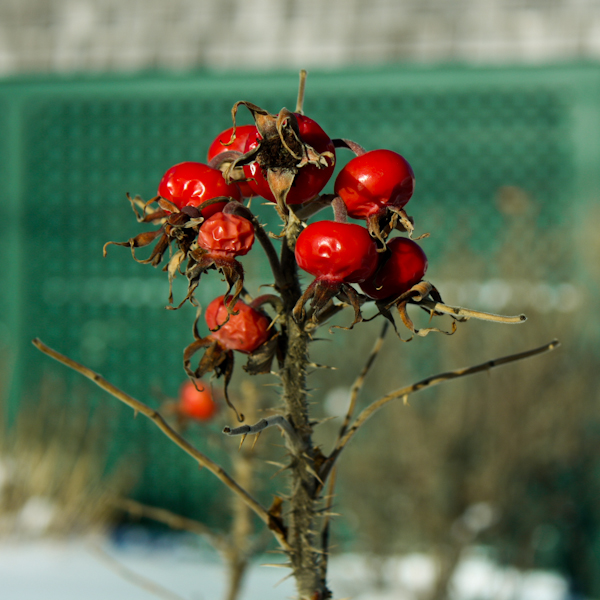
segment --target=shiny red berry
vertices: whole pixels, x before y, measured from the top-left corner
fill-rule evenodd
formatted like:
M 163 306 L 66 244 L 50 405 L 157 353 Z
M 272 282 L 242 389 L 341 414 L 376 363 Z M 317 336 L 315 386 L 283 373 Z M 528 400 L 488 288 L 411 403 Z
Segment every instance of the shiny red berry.
M 221 132 L 210 145 L 207 156 L 207 160 L 210 161 L 221 153 L 229 151 L 236 151 L 244 153 L 248 140 L 255 141 L 257 136 L 257 129 L 255 125 L 244 125 L 236 127 L 236 137 L 232 144 L 228 145 L 223 145 L 230 141 L 233 130 L 232 127 Z M 237 183 L 243 196 L 248 198 L 254 195 L 251 188 L 248 183 L 243 181 Z
M 227 350 L 235 350 L 246 353 L 251 353 L 268 340 L 272 332 L 269 328 L 271 321 L 264 313 L 253 308 L 240 300 L 236 301 L 233 311 L 239 314 L 229 314 L 228 310 L 224 303 L 224 296 L 218 296 L 208 306 L 205 313 L 205 319 L 208 326 L 211 330 L 210 336 L 217 341 Z
M 387 241 L 387 252 L 381 255 L 379 267 L 372 277 L 360 283 L 361 290 L 369 296 L 375 299 L 381 299 L 400 295 L 422 280 L 428 266 L 427 257 L 419 245 L 411 239 L 402 237 L 397 237 Z
M 291 188 L 286 199 L 286 204 L 299 204 L 312 199 L 321 192 L 333 174 L 335 163 L 335 159 L 326 156 L 327 167 L 320 168 L 311 164 L 299 168 Z M 330 152 L 335 158 L 335 148 L 333 142 L 325 132 L 314 120 L 299 114 L 295 113 L 298 123 L 300 138 L 303 142 L 311 146 L 319 153 Z M 253 162 L 243 167 L 250 186 L 254 193 L 272 202 L 277 202 L 267 182 L 266 175 L 257 162 Z M 257 147 L 261 135 L 257 134 L 257 139 L 248 138 L 245 153 Z
M 179 401 L 177 407 L 179 414 L 185 417 L 201 421 L 208 421 L 212 419 L 218 411 L 218 407 L 213 398 L 213 396 L 208 385 L 200 380 L 196 380 L 196 387 L 193 382 L 188 380 L 181 385 L 179 393 Z
M 199 230 L 198 245 L 213 256 L 220 257 L 232 257 L 246 255 L 250 250 L 254 241 L 254 228 L 251 222 L 242 217 L 232 214 L 217 212 L 203 222 Z
M 348 215 L 354 218 L 367 218 L 373 215 L 384 215 L 388 207 L 400 209 L 409 201 L 414 191 L 415 179 L 413 171 L 409 163 L 399 154 L 390 150 L 380 149 L 367 152 L 350 160 L 337 176 L 335 183 L 335 194 L 341 197 L 347 207 Z
M 371 276 L 377 267 L 378 257 L 376 243 L 365 228 L 356 224 L 327 221 L 318 221 L 307 226 L 298 237 L 295 249 L 295 255 L 298 265 L 304 270 L 318 278 L 332 283 L 341 282 L 353 283 L 360 282 Z
M 192 162 L 184 162 L 175 165 L 166 171 L 161 180 L 158 189 L 159 195 L 174 204 L 180 209 L 186 206 L 198 206 L 208 200 L 221 196 L 229 197 L 239 201 L 241 197 L 239 189 L 235 184 L 227 184 L 220 170 L 212 168 L 202 163 Z M 202 214 L 206 218 L 222 210 L 226 203 L 219 202 L 204 208 Z

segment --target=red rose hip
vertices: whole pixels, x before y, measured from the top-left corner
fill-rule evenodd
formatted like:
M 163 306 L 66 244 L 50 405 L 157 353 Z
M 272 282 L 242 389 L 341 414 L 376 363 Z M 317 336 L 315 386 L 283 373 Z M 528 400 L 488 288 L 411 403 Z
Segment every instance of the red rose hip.
M 242 217 L 232 214 L 217 212 L 203 222 L 199 230 L 198 245 L 209 252 L 214 257 L 231 258 L 247 254 L 253 245 L 254 239 L 254 228 L 251 222 Z
M 196 381 L 197 388 L 192 381 L 188 380 L 181 385 L 179 395 L 179 402 L 177 408 L 180 415 L 192 419 L 200 421 L 209 421 L 217 412 L 217 405 L 214 401 L 213 396 L 208 385 L 200 380 Z
M 225 130 L 218 135 L 211 144 L 208 151 L 207 158 L 209 162 L 220 154 L 230 151 L 236 151 L 244 154 L 248 141 L 252 142 L 256 140 L 257 134 L 257 129 L 255 125 L 243 125 L 236 127 L 236 136 L 234 141 L 228 145 L 224 145 L 230 141 L 233 131 L 233 127 Z M 243 196 L 248 198 L 254 195 L 254 194 L 248 182 L 242 181 L 236 181 L 237 184 Z
M 374 215 L 381 216 L 385 214 L 388 207 L 400 209 L 410 200 L 414 190 L 415 180 L 413 171 L 409 163 L 399 154 L 390 150 L 380 149 L 367 152 L 350 160 L 340 172 L 335 183 L 335 194 L 341 197 L 347 207 L 348 215 L 354 218 L 368 218 Z
M 286 199 L 287 204 L 299 204 L 310 200 L 321 192 L 333 174 L 336 159 L 327 156 L 327 166 L 322 168 L 311 164 L 304 166 L 298 170 L 291 188 Z M 335 158 L 335 148 L 333 142 L 325 132 L 314 120 L 296 113 L 301 142 L 311 145 L 318 153 L 330 152 Z M 254 193 L 272 202 L 277 202 L 268 184 L 264 170 L 257 161 L 243 166 L 245 175 L 249 179 L 248 183 Z M 248 152 L 258 146 L 258 141 L 249 137 L 244 151 Z
M 301 233 L 296 243 L 295 254 L 298 265 L 304 270 L 321 280 L 326 280 L 333 283 L 338 282 L 354 283 L 363 281 L 371 275 L 377 267 L 378 255 L 376 245 L 367 230 L 360 225 L 330 221 L 318 221 L 307 226 Z
M 185 162 L 175 165 L 166 171 L 159 184 L 158 191 L 160 196 L 176 205 L 180 209 L 186 206 L 198 206 L 208 200 L 221 196 L 231 197 L 235 200 L 241 200 L 241 194 L 239 188 L 234 184 L 227 184 L 220 170 L 212 168 L 202 163 L 192 162 Z M 226 203 L 219 202 L 211 205 L 202 210 L 202 215 L 206 218 L 222 210 Z
M 360 283 L 361 290 L 373 299 L 382 299 L 394 296 L 398 296 L 408 290 L 422 279 L 428 267 L 427 257 L 419 245 L 411 239 L 402 237 L 397 237 L 387 242 L 387 252 L 381 255 L 379 267 L 372 277 Z
M 268 340 L 272 332 L 269 328 L 271 321 L 265 314 L 257 310 L 240 300 L 236 301 L 233 311 L 239 314 L 230 314 L 224 303 L 224 296 L 218 296 L 208 306 L 205 313 L 205 320 L 211 332 L 210 337 L 219 342 L 224 349 L 235 350 L 246 353 L 251 353 Z

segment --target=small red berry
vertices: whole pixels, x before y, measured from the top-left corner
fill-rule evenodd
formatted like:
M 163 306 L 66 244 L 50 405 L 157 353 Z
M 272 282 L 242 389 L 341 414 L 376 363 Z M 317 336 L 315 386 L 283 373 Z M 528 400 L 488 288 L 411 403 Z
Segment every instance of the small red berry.
M 230 150 L 237 151 L 244 153 L 248 138 L 254 141 L 257 134 L 257 129 L 255 125 L 243 125 L 236 127 L 236 138 L 231 144 L 225 145 L 230 141 L 233 131 L 233 127 L 227 129 L 222 132 L 214 139 L 209 148 L 207 156 L 207 160 L 209 161 L 219 154 Z
M 242 217 L 232 214 L 217 212 L 203 222 L 199 230 L 198 245 L 209 252 L 213 257 L 233 257 L 247 254 L 253 245 L 254 239 L 254 228 L 251 222 Z
M 350 160 L 337 176 L 335 183 L 335 194 L 341 197 L 347 207 L 348 215 L 354 218 L 367 218 L 374 215 L 383 216 L 388 207 L 400 209 L 409 201 L 414 191 L 415 179 L 413 171 L 409 163 L 399 154 L 390 150 L 380 149 L 367 152 Z
M 246 353 L 251 353 L 268 340 L 271 335 L 270 325 L 271 321 L 265 314 L 253 308 L 240 300 L 236 301 L 233 311 L 239 314 L 230 314 L 224 303 L 224 296 L 218 296 L 208 306 L 205 313 L 205 320 L 211 332 L 210 336 L 217 341 L 227 350 L 235 350 Z
M 286 199 L 287 204 L 299 204 L 312 199 L 321 192 L 333 174 L 336 159 L 327 156 L 327 167 L 320 168 L 312 164 L 306 165 L 299 169 Z M 335 158 L 335 148 L 333 142 L 325 132 L 314 120 L 299 114 L 295 113 L 298 123 L 300 138 L 305 144 L 309 144 L 320 154 L 330 152 Z M 264 169 L 255 161 L 243 167 L 250 186 L 254 193 L 272 202 L 277 202 L 267 181 Z M 245 152 L 249 152 L 257 146 L 260 139 L 260 133 L 256 138 L 248 137 Z
M 192 162 L 184 162 L 175 165 L 166 171 L 159 184 L 158 192 L 161 197 L 173 203 L 180 209 L 186 206 L 198 206 L 208 200 L 221 196 L 226 196 L 239 201 L 241 197 L 239 189 L 235 184 L 227 184 L 221 171 L 210 167 L 202 163 Z M 219 202 L 206 207 L 202 214 L 206 218 L 222 210 L 226 203 Z
M 307 226 L 298 237 L 295 250 L 295 256 L 298 264 L 301 268 L 319 279 L 335 283 L 340 282 L 355 283 L 360 282 L 371 276 L 377 267 L 378 257 L 376 244 L 365 227 L 356 224 L 327 221 L 318 221 Z
M 218 410 L 218 408 L 208 385 L 200 380 L 196 381 L 197 389 L 192 381 L 188 380 L 181 385 L 179 395 L 179 401 L 177 407 L 179 414 L 185 417 L 201 421 L 208 421 L 214 417 Z
M 427 257 L 419 245 L 411 239 L 402 237 L 397 237 L 387 242 L 387 252 L 381 255 L 381 264 L 373 276 L 359 284 L 364 293 L 375 299 L 381 299 L 393 296 L 398 296 L 408 290 L 422 279 L 428 267 Z
M 230 141 L 233 130 L 233 127 L 225 130 L 218 135 L 210 145 L 207 156 L 207 160 L 210 161 L 221 153 L 229 151 L 236 151 L 244 153 L 248 140 L 255 141 L 257 136 L 257 129 L 255 125 L 244 125 L 236 127 L 236 139 L 229 145 L 223 145 Z M 239 187 L 241 192 L 244 197 L 248 198 L 254 195 L 251 188 L 247 182 L 242 181 L 236 182 Z

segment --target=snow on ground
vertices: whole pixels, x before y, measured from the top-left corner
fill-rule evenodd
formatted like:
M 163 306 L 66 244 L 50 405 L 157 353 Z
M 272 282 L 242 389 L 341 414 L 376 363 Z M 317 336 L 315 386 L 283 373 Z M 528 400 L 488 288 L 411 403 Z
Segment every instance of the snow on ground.
M 148 600 L 159 597 L 175 600 L 220 600 L 224 593 L 225 571 L 215 555 L 204 549 L 166 539 L 161 543 L 144 543 L 143 536 L 134 543 L 115 543 L 108 538 L 80 539 L 65 541 L 44 540 L 40 541 L 0 541 L 0 600 Z M 335 599 L 350 598 L 357 600 L 412 600 L 429 587 L 434 569 L 431 559 L 424 555 L 415 554 L 403 557 L 387 559 L 381 565 L 380 575 L 385 587 L 375 590 L 372 562 L 360 555 L 342 555 L 331 560 L 330 583 Z M 564 600 L 567 596 L 567 583 L 559 576 L 546 572 L 521 573 L 514 569 L 497 567 L 483 554 L 474 551 L 462 562 L 454 581 L 457 600 Z M 285 569 L 262 566 L 258 563 L 251 569 L 241 600 L 282 600 L 295 597 L 293 581 L 288 579 L 276 585 L 289 572 Z M 162 597 L 150 592 L 131 580 L 137 576 L 143 577 L 142 586 L 152 582 L 155 592 L 163 590 Z M 279 554 L 266 556 L 263 562 L 276 562 L 283 559 Z

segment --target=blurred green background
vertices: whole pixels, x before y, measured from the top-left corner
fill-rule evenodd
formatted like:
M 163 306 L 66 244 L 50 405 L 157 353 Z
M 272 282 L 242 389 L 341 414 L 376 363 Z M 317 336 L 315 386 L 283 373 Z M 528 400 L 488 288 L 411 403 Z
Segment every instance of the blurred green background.
M 405 344 L 391 337 L 365 388 L 363 401 L 439 370 L 457 368 L 561 338 L 562 348 L 554 354 L 425 393 L 374 418 L 353 443 L 341 465 L 338 532 L 347 547 L 384 555 L 399 551 L 437 548 L 451 563 L 457 551 L 476 540 L 489 543 L 502 563 L 559 569 L 571 578 L 575 592 L 600 595 L 600 476 L 598 395 L 600 246 L 600 67 L 594 63 L 539 67 L 393 67 L 314 70 L 309 74 L 305 111 L 333 137 L 352 138 L 368 149 L 386 147 L 402 153 L 413 166 L 418 184 L 406 211 L 415 218 L 417 233 L 432 233 L 420 243 L 430 259 L 427 278 L 438 287 L 446 303 L 506 314 L 527 313 L 529 322 L 515 327 L 469 321 L 452 337 L 432 335 Z M 108 377 L 113 383 L 157 408 L 165 396 L 175 397 L 183 379 L 182 350 L 191 340 L 192 308 L 165 312 L 169 287 L 165 273 L 133 261 L 127 248 L 110 247 L 104 259 L 101 246 L 108 240 L 124 241 L 140 231 L 124 193 L 154 197 L 161 175 L 173 164 L 189 160 L 203 161 L 212 138 L 230 125 L 230 108 L 236 100 L 248 100 L 272 112 L 295 105 L 298 74 L 288 70 L 269 73 L 214 73 L 12 78 L 0 82 L 0 139 L 2 306 L 0 317 L 9 423 L 23 407 L 35 405 L 44 386 L 53 386 L 79 419 L 81 404 L 89 408 L 92 422 L 98 406 L 110 403 L 109 417 L 104 419 L 111 463 L 123 461 L 131 467 L 133 493 L 138 499 L 202 519 L 225 520 L 219 510 L 223 489 L 145 421 L 36 351 L 29 342 L 34 336 Z M 311 382 L 317 417 L 338 413 L 338 400 L 364 362 L 380 324 L 369 322 L 349 332 L 338 330 L 315 349 L 315 360 L 339 369 L 313 373 Z M 220 426 L 234 417 L 225 414 L 210 434 L 196 427 L 186 432 L 195 443 L 225 461 L 226 447 L 214 437 Z M 250 292 L 271 281 L 259 247 L 244 260 Z M 204 277 L 197 297 L 205 303 L 225 288 L 216 273 Z M 275 223 L 273 207 L 254 204 L 265 222 Z M 325 448 L 336 426 L 328 422 L 320 430 Z M 473 509 L 490 517 L 473 526 Z M 174 293 L 182 299 L 185 287 L 181 280 Z M 234 392 L 243 376 L 239 369 L 234 376 Z M 339 167 L 351 157 L 339 150 Z M 258 384 L 273 383 L 267 375 Z

